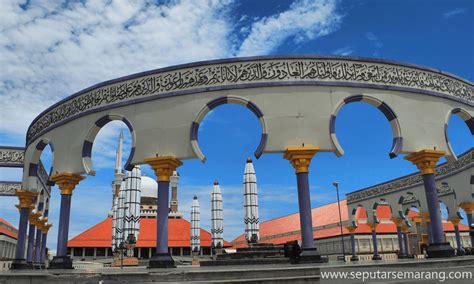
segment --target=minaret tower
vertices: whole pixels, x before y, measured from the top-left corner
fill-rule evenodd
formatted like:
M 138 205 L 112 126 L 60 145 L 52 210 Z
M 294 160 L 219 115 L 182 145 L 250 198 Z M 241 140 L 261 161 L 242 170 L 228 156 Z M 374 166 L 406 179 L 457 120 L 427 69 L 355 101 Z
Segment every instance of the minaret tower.
M 212 238 L 212 246 L 215 248 L 222 248 L 224 243 L 223 240 L 223 215 L 222 196 L 219 184 L 217 180 L 214 183 L 214 187 L 211 196 L 211 216 L 212 226 L 211 230 Z
M 244 208 L 245 212 L 244 221 L 246 227 L 245 231 L 246 239 L 249 243 L 257 243 L 259 239 L 259 221 L 258 204 L 257 181 L 253 164 L 252 159 L 248 156 L 246 163 L 244 174 L 243 182 L 244 188 Z
M 177 194 L 179 178 L 179 174 L 175 171 L 173 171 L 173 175 L 170 177 L 171 195 L 170 210 L 172 214 L 178 212 L 178 201 Z
M 192 203 L 191 212 L 191 237 L 190 235 L 191 241 L 191 251 L 193 255 L 198 255 L 200 250 L 200 213 L 199 202 L 197 196 L 194 196 Z
M 112 191 L 113 195 L 112 202 L 112 215 L 113 219 L 112 230 L 112 250 L 114 250 L 117 244 L 117 234 L 116 236 L 118 217 L 118 200 L 121 187 L 124 176 L 122 169 L 122 159 L 123 137 L 123 132 L 121 129 L 118 143 L 118 147 L 116 153 L 116 163 L 114 173 L 114 180 L 112 183 Z

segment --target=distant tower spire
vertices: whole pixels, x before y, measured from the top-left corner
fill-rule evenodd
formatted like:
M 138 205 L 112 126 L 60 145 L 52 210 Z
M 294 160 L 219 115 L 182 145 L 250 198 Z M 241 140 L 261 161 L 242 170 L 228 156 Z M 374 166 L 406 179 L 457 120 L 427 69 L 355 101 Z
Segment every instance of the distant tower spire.
M 194 196 L 192 203 L 191 212 L 191 250 L 194 254 L 199 253 L 200 249 L 200 213 L 199 202 L 197 198 L 197 196 Z
M 211 230 L 212 236 L 212 244 L 214 248 L 222 248 L 224 244 L 223 241 L 223 215 L 222 196 L 219 184 L 217 180 L 214 183 L 214 187 L 211 196 L 211 216 L 212 226 Z
M 257 180 L 252 160 L 249 156 L 246 162 L 243 181 L 244 189 L 244 208 L 245 212 L 244 221 L 246 227 L 245 231 L 246 239 L 249 243 L 254 243 L 258 242 L 259 238 L 259 222 L 258 203 Z
M 171 193 L 172 193 L 170 205 L 171 213 L 177 213 L 178 211 L 178 201 L 177 194 L 179 178 L 179 174 L 175 171 L 173 171 L 173 173 L 171 177 L 170 176 Z
M 124 176 L 122 169 L 122 161 L 123 139 L 123 133 L 122 128 L 119 136 L 118 147 L 116 153 L 116 163 L 114 173 L 114 180 L 112 183 L 112 191 L 113 195 L 112 202 L 112 215 L 113 219 L 112 228 L 112 249 L 115 249 L 119 235 L 118 234 L 117 229 L 119 229 L 120 224 L 118 224 L 119 214 L 118 215 L 119 205 L 119 196 L 121 189 Z

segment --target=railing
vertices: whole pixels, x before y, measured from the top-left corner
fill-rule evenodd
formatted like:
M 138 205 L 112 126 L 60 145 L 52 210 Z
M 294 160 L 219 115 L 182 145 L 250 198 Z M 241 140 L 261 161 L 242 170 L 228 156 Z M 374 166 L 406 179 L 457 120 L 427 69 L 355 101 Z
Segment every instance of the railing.
M 95 262 L 90 262 L 80 261 L 76 261 L 78 262 L 73 262 L 73 265 L 74 269 L 94 269 L 103 268 L 104 266 L 104 264 Z
M 5 271 L 10 269 L 11 267 L 11 265 L 13 261 L 10 261 L 0 260 L 0 271 Z

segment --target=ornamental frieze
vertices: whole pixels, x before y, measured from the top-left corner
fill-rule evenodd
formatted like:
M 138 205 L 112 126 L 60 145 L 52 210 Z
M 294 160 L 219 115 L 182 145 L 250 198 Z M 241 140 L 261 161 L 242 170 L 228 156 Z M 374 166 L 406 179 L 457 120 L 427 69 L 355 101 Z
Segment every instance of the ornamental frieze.
M 0 196 L 14 196 L 16 192 L 16 191 L 21 189 L 21 183 L 19 182 L 13 182 L 1 181 L 0 184 Z
M 347 194 L 347 204 L 350 204 L 374 197 L 391 193 L 405 188 L 423 184 L 422 176 L 418 173 L 417 173 L 394 180 L 390 182 L 378 185 L 352 193 Z M 471 150 L 459 157 L 457 161 L 443 164 L 435 168 L 436 179 L 456 172 L 474 162 L 474 149 Z M 438 189 L 438 195 L 444 195 L 451 193 L 448 191 L 452 189 L 448 186 L 440 186 Z
M 110 105 L 135 99 L 163 95 L 169 93 L 181 91 L 196 92 L 203 88 L 227 86 L 252 83 L 316 82 L 345 83 L 352 84 L 356 83 L 407 88 L 414 90 L 434 92 L 455 100 L 470 103 L 474 101 L 474 87 L 470 84 L 442 73 L 401 65 L 360 61 L 353 59 L 338 59 L 308 58 L 306 59 L 274 59 L 227 63 L 218 63 L 167 71 L 157 70 L 142 76 L 138 75 L 131 79 L 118 81 L 82 92 L 63 102 L 39 117 L 28 129 L 27 138 L 28 143 L 33 140 L 47 129 L 63 121 L 79 115 L 84 112 Z
M 0 166 L 5 167 L 23 167 L 24 159 L 24 148 L 6 147 L 0 147 Z

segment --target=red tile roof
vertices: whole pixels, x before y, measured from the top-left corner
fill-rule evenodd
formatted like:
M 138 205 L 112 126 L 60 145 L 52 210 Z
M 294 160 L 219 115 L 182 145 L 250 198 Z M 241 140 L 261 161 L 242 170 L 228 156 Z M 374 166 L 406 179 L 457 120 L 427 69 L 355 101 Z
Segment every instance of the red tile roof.
M 301 240 L 299 213 L 293 214 L 266 221 L 260 224 L 260 236 L 261 242 L 266 243 L 282 244 L 290 241 L 297 240 Z M 317 227 L 321 228 L 313 232 L 313 237 L 316 239 L 326 238 L 340 235 L 340 227 L 325 228 L 322 226 L 333 225 L 339 222 L 338 206 L 336 202 L 312 209 L 312 213 L 313 227 Z M 391 218 L 391 211 L 388 205 L 377 206 L 377 215 L 380 220 L 385 220 L 385 222 Z M 379 223 L 376 228 L 376 233 L 396 233 L 396 225 L 391 223 Z M 341 216 L 343 222 L 348 220 L 348 212 L 346 200 L 340 201 L 341 209 Z M 364 223 L 359 223 L 355 233 L 362 234 L 371 233 L 370 227 Z M 236 247 L 246 247 L 244 233 L 231 242 Z M 362 219 L 367 218 L 367 214 L 363 208 L 359 208 L 356 213 L 357 219 Z M 444 231 L 454 231 L 454 227 L 452 223 L 448 222 L 443 222 Z M 461 231 L 468 231 L 468 226 L 459 223 L 459 227 Z M 411 217 L 419 216 L 417 212 L 411 211 L 407 215 Z M 343 234 L 349 234 L 349 231 L 343 226 Z
M 10 223 L 4 219 L 2 218 L 0 218 L 0 234 L 6 235 L 12 238 L 17 239 L 17 229 Z
M 112 218 L 106 218 L 106 219 L 68 241 L 68 247 L 111 247 L 112 241 Z M 190 222 L 184 219 L 168 219 L 168 243 L 169 247 L 183 247 L 190 246 Z M 156 235 L 157 225 L 156 218 L 142 218 L 140 222 L 140 231 L 138 236 L 137 247 L 156 247 Z M 206 247 L 211 247 L 211 235 L 208 231 L 201 229 L 201 246 Z M 225 240 L 224 245 L 227 246 L 231 246 L 232 245 Z

